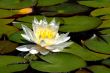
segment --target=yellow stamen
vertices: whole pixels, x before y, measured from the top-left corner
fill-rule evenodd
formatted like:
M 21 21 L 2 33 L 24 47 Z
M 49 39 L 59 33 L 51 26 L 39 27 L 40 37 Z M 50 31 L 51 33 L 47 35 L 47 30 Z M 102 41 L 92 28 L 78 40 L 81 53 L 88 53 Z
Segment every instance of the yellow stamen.
M 35 34 L 37 38 L 38 44 L 40 44 L 42 40 L 45 41 L 45 39 L 50 39 L 50 40 L 54 38 L 55 38 L 57 32 L 51 28 L 49 27 L 39 27 L 38 29 L 37 27 L 36 33 L 37 34 Z M 48 45 L 50 45 L 50 42 L 44 42 Z

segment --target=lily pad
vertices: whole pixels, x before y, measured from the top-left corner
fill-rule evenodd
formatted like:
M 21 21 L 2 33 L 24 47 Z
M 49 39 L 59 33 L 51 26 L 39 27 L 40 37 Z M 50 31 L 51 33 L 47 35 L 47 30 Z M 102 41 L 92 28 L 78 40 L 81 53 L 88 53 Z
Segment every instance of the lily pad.
M 47 11 L 42 13 L 43 14 L 47 16 L 56 15 L 64 14 L 65 16 L 65 14 L 68 15 L 74 14 L 87 11 L 88 9 L 88 7 L 77 4 L 65 3 L 62 4 L 48 7 L 44 7 L 40 9 L 43 11 Z
M 104 19 L 107 20 L 105 19 L 110 19 L 110 15 L 106 15 L 99 18 Z
M 9 36 L 9 40 L 19 43 L 25 43 L 25 41 L 22 41 L 25 39 L 20 35 L 24 33 L 23 31 L 18 31 L 20 32 L 16 32 L 12 34 Z
M 96 7 L 94 8 L 101 7 L 110 7 L 110 2 L 109 4 L 110 1 L 108 0 L 97 0 L 95 1 L 78 1 L 79 4 L 84 5 L 91 7 Z
M 95 28 L 99 26 L 101 22 L 101 20 L 95 17 L 83 16 L 75 16 L 71 17 L 62 18 L 64 19 L 64 23 L 65 25 L 61 27 L 60 26 L 60 31 L 69 32 L 78 32 L 90 30 Z
M 45 61 L 35 61 L 31 62 L 31 64 L 32 68 L 33 68 L 40 71 L 51 72 L 66 72 L 77 69 L 77 68 L 81 68 L 87 65 L 86 64 L 84 61 L 85 60 L 83 60 L 79 57 L 71 54 L 65 53 L 53 53 L 55 54 L 50 54 L 45 56 L 41 56 L 39 57 Z
M 11 22 L 15 19 L 0 19 L 0 36 L 1 38 L 2 34 L 6 34 L 8 36 L 13 33 L 17 31 L 18 31 L 18 29 L 12 26 L 6 24 L 12 23 Z
M 0 8 L 4 8 L 8 9 L 6 8 L 11 9 L 17 9 L 29 7 L 34 6 L 37 2 L 37 0 L 22 0 L 24 1 L 18 0 L 12 0 L 14 1 L 8 0 L 0 0 Z
M 18 44 L 11 42 L 7 40 L 0 40 L 0 54 L 4 54 L 9 53 L 13 51 L 14 51 Z
M 18 12 L 17 11 L 13 10 L 8 10 L 0 9 L 0 18 L 9 17 L 14 15 Z
M 102 61 L 102 64 L 109 66 L 110 66 L 110 59 L 106 59 Z
M 36 6 L 48 6 L 58 4 L 68 1 L 66 0 L 38 0 L 38 5 Z
M 99 16 L 106 15 L 110 14 L 110 7 L 106 8 L 100 8 L 92 11 L 91 14 L 93 16 Z
M 108 19 L 109 20 L 104 20 L 100 26 L 97 28 L 109 28 L 109 29 L 107 29 L 100 31 L 102 34 L 110 34 L 110 24 L 110 20 Z
M 24 58 L 12 56 L 0 56 L 0 72 L 3 73 L 9 73 L 18 71 L 25 70 L 28 66 L 28 64 L 17 64 L 20 63 L 24 62 L 22 63 L 26 62 Z
M 25 59 L 21 57 L 11 56 L 2 56 L 4 55 L 0 56 L 0 67 L 9 65 L 13 64 L 12 65 L 14 64 L 27 62 L 26 61 Z
M 102 41 L 104 40 L 99 39 L 99 40 L 96 38 L 95 38 L 91 40 L 91 39 L 86 41 L 85 44 L 88 48 L 97 52 L 108 54 L 110 54 L 110 36 L 103 36 L 101 37 L 105 37 L 104 38 L 107 42 Z
M 92 71 L 94 72 L 92 73 L 110 73 L 110 69 L 102 65 L 94 65 L 88 68 Z
M 82 47 L 79 45 L 75 43 L 73 44 L 68 48 L 66 48 L 62 51 L 65 52 L 70 53 L 78 56 L 82 58 L 87 61 L 94 61 L 108 58 L 110 57 L 110 55 L 101 54 L 93 52 L 87 49 Z

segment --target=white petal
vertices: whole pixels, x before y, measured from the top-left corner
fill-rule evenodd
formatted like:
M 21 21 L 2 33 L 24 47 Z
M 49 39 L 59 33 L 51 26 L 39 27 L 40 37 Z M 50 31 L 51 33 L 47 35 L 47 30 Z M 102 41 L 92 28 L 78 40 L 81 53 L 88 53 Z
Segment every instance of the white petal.
M 58 31 L 59 27 L 59 23 L 56 23 L 55 18 L 53 18 L 53 19 L 50 23 L 49 25 L 54 29 L 57 31 Z
M 47 25 L 48 24 L 46 18 L 44 17 L 43 21 L 42 19 L 42 24 L 45 25 Z
M 28 37 L 29 40 L 29 37 L 31 42 L 35 42 L 36 40 L 36 38 L 34 34 L 31 29 L 24 25 L 22 25 L 22 27 L 26 35 L 26 36 L 23 37 Z
M 71 38 L 67 35 L 70 33 L 65 33 L 67 34 L 61 34 L 57 39 L 55 43 L 55 44 L 59 44 L 67 41 Z M 67 36 L 68 36 L 68 37 L 67 38 Z
M 26 52 L 27 50 L 28 52 L 33 45 L 22 45 L 24 46 L 20 46 L 16 48 L 17 50 Z
M 20 35 L 25 39 L 29 41 L 31 41 L 31 40 L 27 35 L 23 34 Z
M 29 52 L 32 54 L 37 54 L 39 52 L 35 49 L 31 49 Z
M 41 54 L 44 55 L 48 54 L 50 52 L 47 50 L 45 51 L 40 51 Z
M 50 25 L 55 26 L 56 24 L 55 19 L 54 17 L 50 23 Z
M 63 50 L 64 49 L 57 49 L 57 48 L 53 50 L 50 51 L 55 52 L 59 52 Z
M 39 25 L 37 24 L 39 24 L 38 20 L 34 17 L 33 24 Z

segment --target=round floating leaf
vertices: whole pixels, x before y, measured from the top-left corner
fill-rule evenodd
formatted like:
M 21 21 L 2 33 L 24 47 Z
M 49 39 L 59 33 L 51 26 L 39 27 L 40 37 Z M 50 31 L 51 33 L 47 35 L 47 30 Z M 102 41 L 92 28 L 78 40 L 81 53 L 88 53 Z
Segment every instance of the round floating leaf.
M 51 72 L 66 72 L 77 69 L 77 68 L 81 68 L 87 65 L 85 63 L 84 61 L 85 60 L 83 60 L 79 57 L 71 54 L 65 53 L 53 53 L 55 54 L 51 54 L 44 56 L 40 56 L 42 60 L 43 59 L 45 61 L 35 61 L 31 62 L 31 64 L 32 68 L 33 68 L 40 71 Z
M 15 15 L 17 12 L 14 10 L 8 10 L 0 9 L 0 18 L 9 17 Z
M 22 0 L 24 1 L 18 0 L 12 0 L 14 1 L 10 0 L 1 0 L 0 3 L 0 8 L 4 8 L 13 9 L 23 8 L 30 7 L 36 4 L 37 0 Z
M 19 31 L 21 32 L 16 32 L 12 34 L 9 36 L 9 40 L 19 43 L 25 43 L 26 42 L 22 36 L 20 35 L 24 33 L 23 31 Z
M 94 72 L 92 73 L 110 73 L 110 69 L 102 65 L 95 65 L 88 68 L 92 71 Z
M 65 25 L 61 27 L 60 26 L 60 31 L 69 32 L 76 32 L 85 31 L 95 28 L 100 25 L 101 21 L 101 20 L 95 17 L 83 16 L 76 16 L 72 17 L 67 17 L 62 19 L 64 19 L 64 23 Z
M 109 0 L 105 0 L 101 1 L 102 0 L 97 0 L 95 1 L 78 1 L 79 4 L 85 5 L 91 7 L 110 7 L 110 2 L 109 4 L 110 1 Z
M 5 67 L 3 66 L 12 65 L 10 64 L 14 65 L 12 64 L 23 63 L 27 61 L 25 59 L 21 57 L 11 56 L 0 56 L 0 67 Z
M 110 55 L 106 55 L 93 52 L 87 49 L 82 47 L 77 44 L 74 43 L 74 44 L 70 46 L 70 47 L 66 49 L 66 48 L 62 51 L 64 52 L 71 53 L 75 55 L 79 56 L 85 60 L 88 61 L 94 61 L 108 58 L 109 56 L 110 58 Z
M 109 66 L 110 66 L 110 59 L 106 59 L 102 61 L 102 64 Z
M 92 11 L 91 14 L 93 16 L 97 16 L 106 15 L 110 14 L 110 7 L 108 8 L 103 8 L 97 9 Z
M 9 65 L 1 67 L 0 68 L 0 73 L 10 73 L 20 71 L 25 70 L 28 66 L 28 64 L 11 64 L 13 65 Z
M 0 56 L 0 73 L 12 73 L 10 72 L 20 71 L 26 69 L 28 65 L 26 64 L 17 64 L 19 63 L 23 63 L 27 61 L 25 59 L 21 57 L 11 56 Z
M 38 0 L 38 5 L 36 6 L 48 6 L 58 4 L 68 1 L 66 0 Z
M 106 16 L 102 16 L 101 19 L 110 19 L 110 15 L 104 15 Z
M 8 36 L 13 33 L 17 31 L 18 31 L 18 29 L 12 26 L 8 25 L 5 25 L 12 22 L 14 20 L 12 19 L 0 19 L 0 36 L 1 38 L 2 34 L 7 34 Z
M 19 29 L 23 29 L 22 28 L 21 24 L 25 25 L 30 28 L 32 28 L 32 23 L 19 22 L 15 22 L 14 24 L 13 22 L 13 26 L 14 26 Z
M 109 29 L 107 29 L 100 31 L 101 33 L 106 34 L 110 34 L 110 25 L 110 20 L 107 20 L 103 21 L 103 23 L 97 28 L 109 28 Z
M 85 44 L 88 48 L 97 52 L 108 54 L 110 54 L 110 36 L 102 36 L 107 42 L 104 41 L 100 39 L 99 40 L 96 38 L 95 38 L 91 40 L 91 39 L 86 41 Z
M 32 23 L 32 22 L 34 19 L 35 18 L 39 21 L 43 19 L 45 16 L 25 16 L 27 17 L 23 17 L 16 20 L 29 23 L 33 24 Z M 47 21 L 50 22 L 53 18 L 53 17 L 46 17 Z M 57 22 L 62 22 L 60 18 L 54 17 L 56 21 Z
M 66 14 L 68 15 L 82 12 L 89 10 L 87 9 L 89 8 L 81 5 L 68 3 L 64 3 L 59 5 L 54 6 L 46 7 L 41 8 L 41 10 L 46 11 L 46 12 L 41 13 L 47 16 L 48 14 L 48 16 L 53 14 L 53 15 Z M 49 11 L 49 12 L 48 13 L 48 11 Z
M 10 42 L 11 41 L 4 40 L 0 40 L 0 54 L 10 53 L 10 52 L 14 51 L 18 44 Z

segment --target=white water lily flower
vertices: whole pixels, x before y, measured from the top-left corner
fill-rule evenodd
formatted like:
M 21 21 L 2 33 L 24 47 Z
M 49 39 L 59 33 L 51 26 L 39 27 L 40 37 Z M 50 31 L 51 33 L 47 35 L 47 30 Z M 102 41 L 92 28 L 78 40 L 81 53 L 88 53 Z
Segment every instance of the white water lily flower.
M 35 17 L 32 24 L 33 30 L 33 32 L 31 29 L 24 25 L 22 25 L 23 31 L 24 29 L 25 34 L 21 34 L 23 38 L 31 42 L 35 43 L 34 45 L 32 44 L 20 46 L 16 48 L 17 50 L 26 52 L 27 51 L 28 51 L 32 54 L 42 53 L 40 54 L 45 55 L 49 53 L 49 51 L 54 52 L 58 52 L 62 51 L 65 47 L 67 47 L 72 44 L 71 42 L 67 42 L 70 38 L 68 35 L 68 33 L 64 34 L 60 34 L 58 33 L 59 25 L 59 24 L 55 22 L 55 19 L 53 19 L 49 24 L 46 20 L 46 18 L 43 18 L 45 19 L 38 21 Z

